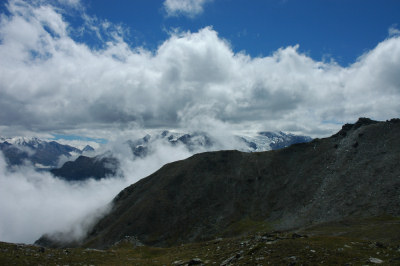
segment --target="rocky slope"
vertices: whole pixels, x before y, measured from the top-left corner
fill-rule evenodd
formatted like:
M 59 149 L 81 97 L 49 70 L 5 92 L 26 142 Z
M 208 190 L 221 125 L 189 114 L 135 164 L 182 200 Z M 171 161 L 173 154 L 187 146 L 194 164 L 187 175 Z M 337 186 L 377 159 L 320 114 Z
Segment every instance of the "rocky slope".
M 280 150 L 256 153 L 247 153 L 232 151 L 209 152 L 195 155 L 185 160 L 167 164 L 155 173 L 123 190 L 113 201 L 114 206 L 112 211 L 97 223 L 83 243 L 88 247 L 107 247 L 128 236 L 136 236 L 142 243 L 161 246 L 210 239 L 221 234 L 225 236 L 234 235 L 251 225 L 260 223 L 267 224 L 272 228 L 291 229 L 324 222 L 340 220 L 346 217 L 383 215 L 381 214 L 400 215 L 400 168 L 398 164 L 400 157 L 400 120 L 396 119 L 385 122 L 378 122 L 363 118 L 352 124 L 344 125 L 341 131 L 329 138 L 316 139 L 309 143 L 297 144 Z

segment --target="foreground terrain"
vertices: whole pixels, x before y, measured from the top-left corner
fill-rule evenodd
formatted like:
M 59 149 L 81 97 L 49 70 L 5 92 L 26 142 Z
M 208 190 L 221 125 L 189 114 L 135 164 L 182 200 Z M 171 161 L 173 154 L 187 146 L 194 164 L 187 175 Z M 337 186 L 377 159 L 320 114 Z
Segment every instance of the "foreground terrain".
M 387 216 L 370 218 L 345 220 L 340 222 L 333 222 L 289 232 L 270 232 L 267 225 L 253 223 L 249 221 L 243 221 L 237 229 L 240 236 L 232 238 L 217 238 L 210 241 L 187 244 L 165 248 L 142 246 L 135 240 L 127 239 L 107 249 L 103 250 L 84 248 L 61 248 L 57 249 L 26 245 L 0 243 L 0 265 L 202 265 L 315 265 L 319 264 L 334 265 L 400 265 L 400 218 Z

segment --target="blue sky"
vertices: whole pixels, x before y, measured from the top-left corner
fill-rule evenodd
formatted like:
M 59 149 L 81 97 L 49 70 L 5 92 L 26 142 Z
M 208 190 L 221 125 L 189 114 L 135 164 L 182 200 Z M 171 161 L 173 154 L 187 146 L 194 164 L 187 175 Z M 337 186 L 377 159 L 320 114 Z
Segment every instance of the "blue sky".
M 207 26 L 211 26 L 224 38 L 230 42 L 234 51 L 244 51 L 252 56 L 267 56 L 281 47 L 299 44 L 301 51 L 306 53 L 316 60 L 326 60 L 331 58 L 343 65 L 354 63 L 357 58 L 388 36 L 388 29 L 400 24 L 400 1 L 354 0 L 350 1 L 338 0 L 332 1 L 308 0 L 304 1 L 294 0 L 216 0 L 205 3 L 203 12 L 192 17 L 188 17 L 184 15 L 174 16 L 167 16 L 162 1 L 139 1 L 119 0 L 112 3 L 106 0 L 83 1 L 88 13 L 102 19 L 106 19 L 116 24 L 120 23 L 130 30 L 130 34 L 127 39 L 132 46 L 141 45 L 154 51 L 168 36 L 168 31 L 175 28 L 183 30 L 197 31 Z
M 341 124 L 355 121 L 360 117 L 384 120 L 400 116 L 400 5 L 400 1 L 356 0 L 352 1 L 236 0 L 167 0 L 160 1 L 41 0 L 7 0 L 0 3 L 0 135 L 47 134 L 85 136 L 95 139 L 111 139 L 133 130 L 160 129 L 241 131 L 276 130 L 316 136 L 326 136 L 338 130 Z
M 105 139 L 97 139 L 86 137 L 74 135 L 69 135 L 57 134 L 53 134 L 54 140 L 64 139 L 62 140 L 72 141 L 76 140 L 81 141 L 94 142 L 103 144 L 107 143 L 107 140 Z

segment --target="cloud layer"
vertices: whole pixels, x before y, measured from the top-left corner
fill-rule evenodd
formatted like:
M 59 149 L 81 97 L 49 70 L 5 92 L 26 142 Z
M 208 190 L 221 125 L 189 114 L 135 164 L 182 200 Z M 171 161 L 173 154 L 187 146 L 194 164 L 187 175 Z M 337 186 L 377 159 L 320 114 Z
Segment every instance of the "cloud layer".
M 284 47 L 267 56 L 254 58 L 242 53 L 234 53 L 228 40 L 219 37 L 218 32 L 209 26 L 196 32 L 173 32 L 154 52 L 138 47 L 130 47 L 123 39 L 123 29 L 97 20 L 91 20 L 85 15 L 85 24 L 81 30 L 96 32 L 103 41 L 103 46 L 96 49 L 73 39 L 76 30 L 64 18 L 60 9 L 47 4 L 33 4 L 18 0 L 13 0 L 8 3 L 9 15 L 1 15 L 0 31 L 0 129 L 10 127 L 39 132 L 76 130 L 84 134 L 96 130 L 103 137 L 116 128 L 157 127 L 185 127 L 217 121 L 236 129 L 251 129 L 284 130 L 316 136 L 333 133 L 341 122 L 354 122 L 359 116 L 367 116 L 376 119 L 386 119 L 400 116 L 400 82 L 400 37 L 393 33 L 347 68 L 333 62 L 319 62 L 300 52 L 299 45 Z M 108 27 L 107 36 L 103 36 L 105 23 Z M 172 5 L 173 1 L 166 1 L 165 5 Z

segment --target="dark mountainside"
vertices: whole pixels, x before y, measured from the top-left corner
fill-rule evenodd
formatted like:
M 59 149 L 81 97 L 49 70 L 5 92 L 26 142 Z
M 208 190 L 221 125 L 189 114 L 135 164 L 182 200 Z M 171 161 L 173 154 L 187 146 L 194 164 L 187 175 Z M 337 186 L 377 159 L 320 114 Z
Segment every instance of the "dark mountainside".
M 93 178 L 97 180 L 104 178 L 108 176 L 114 176 L 117 172 L 119 167 L 119 163 L 117 159 L 110 156 L 104 157 L 99 156 L 91 157 L 83 156 L 79 156 L 75 161 L 71 161 L 67 162 L 60 168 L 56 169 L 52 169 L 50 172 L 54 175 L 62 178 L 68 181 L 81 181 L 85 180 L 89 178 Z
M 395 119 L 385 122 L 377 122 L 361 117 L 356 124 L 345 124 L 341 131 L 329 138 L 316 139 L 309 143 L 297 144 L 280 150 L 256 153 L 247 153 L 235 151 L 208 152 L 195 155 L 185 160 L 167 164 L 158 171 L 123 190 L 113 201 L 114 207 L 112 211 L 98 222 L 82 244 L 88 247 L 104 248 L 112 245 L 127 236 L 137 237 L 143 244 L 164 246 L 210 239 L 220 236 L 236 235 L 248 229 L 246 225 L 267 224 L 271 229 L 293 229 L 333 221 L 339 221 L 349 217 L 368 217 L 380 215 L 400 215 L 400 166 L 400 119 Z M 44 237 L 36 243 L 42 244 L 49 240 Z

